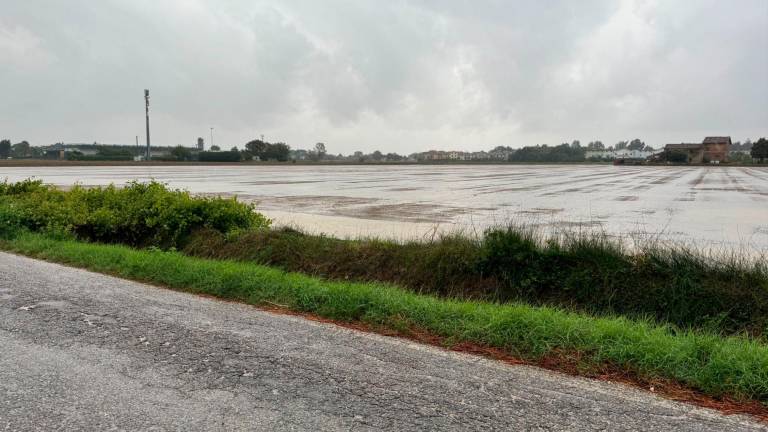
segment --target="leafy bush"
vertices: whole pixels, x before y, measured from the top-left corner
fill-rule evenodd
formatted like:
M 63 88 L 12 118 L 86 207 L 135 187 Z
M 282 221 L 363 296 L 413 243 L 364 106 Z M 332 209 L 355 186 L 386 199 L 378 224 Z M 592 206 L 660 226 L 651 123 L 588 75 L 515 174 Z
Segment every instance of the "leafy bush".
M 188 192 L 170 189 L 158 182 L 142 183 L 134 182 L 120 188 L 114 186 L 91 188 L 76 186 L 68 191 L 62 191 L 35 181 L 0 184 L 0 200 L 9 210 L 4 211 L 5 217 L 20 219 L 22 225 L 30 230 L 57 233 L 71 233 L 82 239 L 139 246 L 178 247 L 194 230 L 206 228 L 225 233 L 235 230 L 269 227 L 270 221 L 254 211 L 254 206 L 238 202 L 234 199 L 193 197 Z
M 9 238 L 24 228 L 24 214 L 15 207 L 9 202 L 0 200 L 0 238 Z

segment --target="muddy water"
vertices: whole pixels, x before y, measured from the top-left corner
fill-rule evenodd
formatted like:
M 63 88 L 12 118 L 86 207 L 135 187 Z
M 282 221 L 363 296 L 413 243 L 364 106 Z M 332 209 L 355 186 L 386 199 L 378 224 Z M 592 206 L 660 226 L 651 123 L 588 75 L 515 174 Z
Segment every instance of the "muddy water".
M 659 167 L 482 165 L 430 166 L 292 166 L 151 166 L 91 167 L 26 167 L 0 168 L 0 177 L 15 181 L 34 176 L 52 184 L 66 186 L 74 184 L 97 185 L 154 179 L 197 193 L 214 194 L 236 194 L 240 199 L 256 201 L 260 209 L 278 222 L 339 236 L 373 235 L 400 238 L 425 238 L 442 231 L 482 232 L 485 227 L 510 222 L 537 226 L 549 232 L 563 230 L 597 230 L 632 241 L 655 238 L 712 247 L 738 248 L 768 253 L 768 168 L 726 167 Z

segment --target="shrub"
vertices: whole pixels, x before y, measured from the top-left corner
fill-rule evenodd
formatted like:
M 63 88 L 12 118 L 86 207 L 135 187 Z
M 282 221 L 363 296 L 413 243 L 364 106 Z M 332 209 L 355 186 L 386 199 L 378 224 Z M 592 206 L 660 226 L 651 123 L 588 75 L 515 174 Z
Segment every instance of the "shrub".
M 16 215 L 20 215 L 24 227 L 35 231 L 71 233 L 82 239 L 139 246 L 180 247 L 182 242 L 196 229 L 207 228 L 224 233 L 236 230 L 257 228 L 269 226 L 270 221 L 254 211 L 253 205 L 238 202 L 234 199 L 193 197 L 188 192 L 168 189 L 165 185 L 154 181 L 146 184 L 134 182 L 120 188 L 114 186 L 91 188 L 77 186 L 68 191 L 62 191 L 34 181 L 27 181 L 14 184 L 0 183 L 0 195 L 7 206 L 12 206 Z
M 11 204 L 11 203 L 4 200 L 0 200 L 0 238 L 9 238 L 24 228 L 24 214 Z

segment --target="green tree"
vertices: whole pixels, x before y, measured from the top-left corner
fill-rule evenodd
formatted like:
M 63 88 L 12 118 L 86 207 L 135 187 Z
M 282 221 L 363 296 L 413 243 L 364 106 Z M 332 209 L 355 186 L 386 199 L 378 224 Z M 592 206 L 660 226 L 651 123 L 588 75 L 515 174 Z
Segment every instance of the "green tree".
M 178 145 L 172 149 L 170 153 L 176 160 L 181 161 L 191 160 L 192 154 L 190 150 L 180 145 Z
M 605 148 L 604 144 L 601 141 L 598 140 L 588 143 L 587 148 L 589 150 L 604 150 Z
M 11 150 L 11 156 L 15 158 L 22 158 L 26 157 L 31 156 L 31 150 L 30 145 L 27 141 L 23 141 L 12 145 Z
M 216 145 L 214 145 L 210 147 L 210 151 L 211 151 L 215 152 L 220 151 L 220 147 Z
M 768 156 L 768 140 L 763 137 L 756 142 L 752 144 L 752 148 L 749 154 L 754 158 L 759 160 L 759 163 L 763 163 Z
M 262 160 L 268 160 L 287 161 L 289 157 L 290 153 L 290 147 L 284 143 L 276 143 L 272 144 L 269 144 L 266 151 L 264 153 L 265 158 Z
M 0 159 L 6 159 L 10 156 L 11 152 L 11 144 L 10 140 L 6 139 L 5 139 L 1 141 L 0 142 Z
M 268 143 L 258 139 L 249 142 L 245 144 L 245 149 L 254 156 L 261 158 L 269 145 Z
M 629 150 L 641 150 L 645 147 L 645 143 L 640 140 L 641 139 L 635 138 L 628 144 L 626 148 Z
M 317 142 L 314 148 L 315 155 L 316 154 L 318 159 L 321 160 L 324 158 L 327 152 L 325 144 L 321 142 Z

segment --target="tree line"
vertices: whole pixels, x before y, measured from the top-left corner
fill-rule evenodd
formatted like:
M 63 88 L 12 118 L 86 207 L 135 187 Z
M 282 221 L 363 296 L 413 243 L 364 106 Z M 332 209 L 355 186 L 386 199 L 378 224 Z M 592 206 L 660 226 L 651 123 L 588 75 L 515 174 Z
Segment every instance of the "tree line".
M 293 149 L 284 142 L 270 143 L 260 138 L 246 142 L 242 150 L 235 146 L 228 151 L 223 151 L 217 146 L 212 146 L 210 151 L 193 152 L 189 147 L 177 146 L 172 148 L 167 156 L 154 156 L 153 159 L 181 161 L 232 162 L 247 160 L 272 161 L 284 162 L 289 160 L 375 162 L 395 162 L 405 160 L 409 157 L 394 153 L 384 153 L 378 150 L 368 153 L 357 151 L 348 156 L 329 154 L 324 143 L 318 142 L 311 150 Z M 599 139 L 583 145 L 579 140 L 554 146 L 544 145 L 528 146 L 512 151 L 507 160 L 515 162 L 579 162 L 586 161 L 586 151 L 611 151 L 632 150 L 653 151 L 653 147 L 646 145 L 639 137 L 629 141 L 620 141 L 607 148 Z M 118 146 L 98 145 L 94 143 L 96 155 L 85 155 L 77 151 L 67 152 L 66 157 L 71 160 L 132 160 L 136 153 L 132 146 Z M 0 159 L 44 158 L 45 152 L 43 148 L 31 146 L 27 140 L 14 144 L 8 139 L 2 139 L 0 143 Z M 747 162 L 751 159 L 757 159 L 762 164 L 768 157 L 768 140 L 761 138 L 754 143 L 748 139 L 743 143 L 734 142 L 730 150 L 744 153 L 732 155 L 735 161 Z
M 35 158 L 42 157 L 44 154 L 43 148 L 31 146 L 29 142 L 25 140 L 12 145 L 10 139 L 4 139 L 0 141 L 0 159 L 15 158 Z

